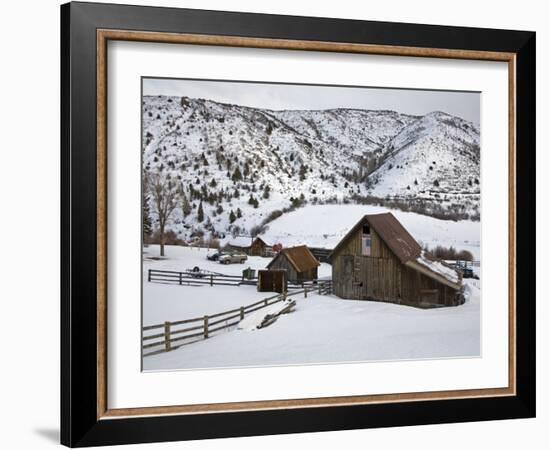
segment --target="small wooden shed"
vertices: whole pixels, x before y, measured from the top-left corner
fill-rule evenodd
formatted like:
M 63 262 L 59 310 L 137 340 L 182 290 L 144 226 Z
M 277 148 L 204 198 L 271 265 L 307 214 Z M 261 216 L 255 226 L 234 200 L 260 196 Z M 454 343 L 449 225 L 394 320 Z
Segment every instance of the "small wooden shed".
M 283 269 L 287 271 L 287 277 L 288 281 L 298 283 L 317 279 L 318 275 L 318 268 L 320 264 L 305 244 L 300 246 L 292 247 L 282 249 L 267 266 L 268 269 Z
M 332 267 L 333 293 L 343 299 L 374 300 L 421 307 L 452 306 L 463 303 L 463 297 L 460 293 L 461 287 L 461 277 L 459 272 L 442 262 L 430 259 L 422 250 L 417 242 L 391 213 L 365 215 L 347 234 L 338 244 L 329 257 Z
M 282 293 L 287 291 L 287 272 L 284 270 L 272 269 L 274 270 L 258 270 L 258 277 L 257 290 L 260 292 L 275 292 Z

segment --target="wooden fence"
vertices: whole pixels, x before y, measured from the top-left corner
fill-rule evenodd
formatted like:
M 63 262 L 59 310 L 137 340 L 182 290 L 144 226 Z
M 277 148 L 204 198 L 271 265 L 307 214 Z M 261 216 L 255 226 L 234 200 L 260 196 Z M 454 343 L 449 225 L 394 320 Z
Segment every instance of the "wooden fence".
M 208 285 L 212 286 L 216 285 L 237 286 L 244 284 L 256 284 L 257 278 L 250 278 L 250 279 L 240 275 L 228 275 L 212 273 L 205 273 L 189 271 L 184 272 L 163 270 L 149 269 L 148 272 L 148 282 L 173 283 L 183 285 Z
M 256 285 L 258 278 L 254 277 L 248 278 L 243 275 L 227 275 L 219 273 L 210 273 L 187 271 L 182 272 L 165 270 L 148 269 L 148 282 L 171 283 L 182 285 L 191 286 L 209 285 L 214 286 L 218 285 L 227 286 Z M 295 282 L 289 281 L 288 285 L 292 287 L 300 287 L 313 286 L 319 282 L 319 280 L 311 280 L 306 282 Z
M 332 280 L 319 281 L 316 285 L 306 286 L 300 290 L 274 295 L 248 305 L 219 313 L 188 319 L 146 326 L 142 327 L 142 356 L 148 356 L 174 350 L 184 345 L 211 337 L 214 333 L 237 325 L 248 314 L 298 295 L 303 294 L 305 298 L 315 293 L 322 295 L 330 294 L 332 289 Z

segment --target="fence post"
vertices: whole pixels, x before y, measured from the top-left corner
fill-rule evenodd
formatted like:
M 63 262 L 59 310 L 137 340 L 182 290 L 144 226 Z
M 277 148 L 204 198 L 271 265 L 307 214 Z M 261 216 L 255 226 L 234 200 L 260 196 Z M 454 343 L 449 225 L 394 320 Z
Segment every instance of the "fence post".
M 242 305 L 240 308 L 240 320 L 243 320 L 244 318 L 244 308 Z
M 211 274 L 210 277 L 210 286 L 213 286 L 213 274 Z
M 208 319 L 209 319 L 207 315 L 205 316 L 204 317 L 204 339 L 207 339 L 209 337 L 208 330 Z
M 319 294 L 321 294 L 322 284 L 320 283 L 318 283 L 318 290 Z
M 151 282 L 151 269 L 149 269 L 148 272 L 148 282 Z
M 171 325 L 170 322 L 166 321 L 164 323 L 164 333 L 165 347 L 165 351 L 167 352 L 171 350 L 170 335 L 170 329 Z
M 307 285 L 304 289 L 304 298 L 307 298 L 307 294 L 308 290 L 307 289 Z
M 182 272 L 179 272 L 179 285 L 182 285 Z
M 287 295 L 287 291 L 284 291 L 282 295 L 283 302 L 284 301 L 286 301 Z

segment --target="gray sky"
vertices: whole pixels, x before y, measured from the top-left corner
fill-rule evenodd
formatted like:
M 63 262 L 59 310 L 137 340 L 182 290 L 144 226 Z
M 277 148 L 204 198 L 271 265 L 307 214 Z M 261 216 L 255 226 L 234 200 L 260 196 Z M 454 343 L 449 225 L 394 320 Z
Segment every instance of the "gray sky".
M 347 108 L 391 110 L 406 114 L 423 115 L 433 111 L 441 111 L 464 118 L 478 125 L 480 120 L 480 94 L 476 92 L 417 90 L 383 88 L 316 86 L 286 84 L 172 79 L 143 78 L 143 95 L 165 95 L 194 97 L 247 106 L 277 110 L 286 109 L 316 109 Z

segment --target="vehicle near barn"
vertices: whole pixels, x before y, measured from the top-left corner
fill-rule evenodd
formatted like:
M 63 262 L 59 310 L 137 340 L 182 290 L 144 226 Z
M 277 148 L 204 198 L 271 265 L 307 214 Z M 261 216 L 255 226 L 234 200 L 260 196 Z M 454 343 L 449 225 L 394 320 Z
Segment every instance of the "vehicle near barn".
M 218 261 L 220 257 L 226 254 L 228 253 L 226 253 L 221 251 L 217 251 L 213 253 L 208 253 L 206 257 L 207 257 L 208 260 L 213 261 Z
M 229 253 L 227 254 L 223 254 L 219 257 L 218 261 L 219 259 L 220 264 L 230 264 L 237 263 L 244 264 L 244 263 L 248 258 L 246 254 L 240 253 Z

